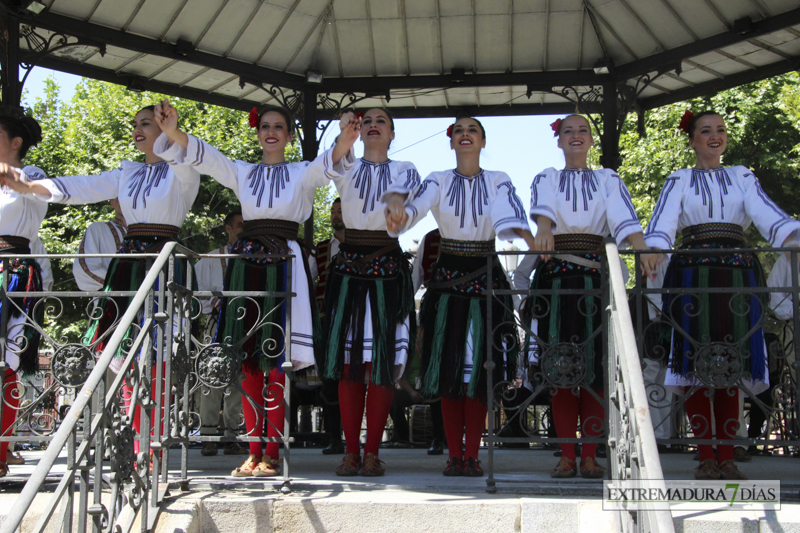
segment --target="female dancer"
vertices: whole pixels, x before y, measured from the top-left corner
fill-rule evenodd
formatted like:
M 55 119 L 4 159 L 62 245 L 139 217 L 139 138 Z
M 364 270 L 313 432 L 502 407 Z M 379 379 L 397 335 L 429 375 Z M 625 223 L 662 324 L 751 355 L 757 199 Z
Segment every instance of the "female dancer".
M 4 183 L 0 190 L 0 254 L 31 254 L 30 244 L 36 239 L 47 209 L 46 203 L 34 197 L 18 194 L 4 185 L 10 179 L 31 182 L 45 178 L 45 173 L 36 167 L 21 165 L 29 148 L 41 142 L 41 129 L 36 121 L 16 110 L 2 109 L 0 116 L 0 182 Z M 19 400 L 17 389 L 17 371 L 29 376 L 38 370 L 39 331 L 25 322 L 32 320 L 39 324 L 43 322 L 43 311 L 35 305 L 39 298 L 12 299 L 7 314 L 7 330 L 5 347 L 0 348 L 6 367 L 2 380 L 3 394 L 1 436 L 11 436 L 10 429 L 15 421 Z M 8 259 L 9 273 L 7 284 L 9 292 L 28 292 L 43 291 L 40 264 L 33 258 L 21 259 Z M 8 441 L 0 442 L 0 478 L 8 473 L 7 459 Z M 4 265 L 0 259 L 0 282 L 2 282 Z
M 447 476 L 483 476 L 478 454 L 488 407 L 486 376 L 483 366 L 486 359 L 486 342 L 493 343 L 495 363 L 494 384 L 506 380 L 504 357 L 510 362 L 516 361 L 517 346 L 507 347 L 508 353 L 502 353 L 503 341 L 516 335 L 511 297 L 507 296 L 493 304 L 493 328 L 486 332 L 486 297 L 482 294 L 490 282 L 495 289 L 510 289 L 500 263 L 495 259 L 491 281 L 486 270 L 486 254 L 495 251 L 495 236 L 509 241 L 520 235 L 531 247 L 534 243 L 522 204 L 508 175 L 502 172 L 481 169 L 480 154 L 486 143 L 485 129 L 475 118 L 462 118 L 449 127 L 450 147 L 456 154 L 457 165 L 455 169 L 433 173 L 425 178 L 418 193 L 409 200 L 400 187 L 392 187 L 383 195 L 387 201 L 386 220 L 390 232 L 409 230 L 432 210 L 441 232 L 440 256 L 434 267 L 421 307 L 420 324 L 435 325 L 424 337 L 422 351 L 422 394 L 429 397 L 442 397 L 442 410 L 450 458 L 443 473 Z
M 696 156 L 696 167 L 677 171 L 667 178 L 647 230 L 647 243 L 654 248 L 673 249 L 676 232 L 682 231 L 682 249 L 712 249 L 741 248 L 744 242 L 743 233 L 752 223 L 773 246 L 795 246 L 800 235 L 800 222 L 789 216 L 767 197 L 753 173 L 744 166 L 721 167 L 721 159 L 727 144 L 727 133 L 724 119 L 717 112 L 707 111 L 694 116 L 687 110 L 681 125 Z M 733 366 L 741 365 L 739 381 L 755 396 L 768 387 L 767 354 L 760 322 L 767 297 L 706 293 L 698 295 L 663 294 L 663 312 L 682 330 L 673 329 L 671 354 L 665 384 L 678 394 L 690 394 L 685 403 L 695 437 L 702 439 L 711 438 L 711 399 L 712 394 L 717 439 L 731 439 L 736 433 L 739 415 L 738 387 L 715 388 L 701 366 L 704 349 L 720 342 L 725 348 L 733 344 L 739 352 L 731 357 Z M 747 288 L 764 286 L 763 270 L 755 254 L 738 252 L 727 254 L 673 254 L 664 279 L 664 288 Z M 700 463 L 695 472 L 696 479 L 746 479 L 733 462 L 733 445 L 718 445 L 716 461 L 712 445 L 698 445 Z M 653 254 L 642 259 L 656 264 L 664 256 Z
M 324 377 L 339 380 L 339 398 L 342 423 L 346 441 L 346 454 L 336 473 L 342 476 L 382 476 L 385 471 L 378 456 L 380 442 L 392 403 L 395 381 L 402 376 L 410 347 L 414 342 L 413 318 L 414 306 L 410 264 L 400 248 L 398 240 L 387 233 L 382 194 L 395 183 L 412 192 L 419 186 L 419 174 L 412 163 L 388 159 L 388 148 L 394 136 L 393 120 L 386 110 L 374 108 L 356 116 L 349 112 L 344 114 L 340 122 L 339 145 L 351 147 L 359 135 L 364 144 L 364 157 L 355 161 L 351 151 L 343 161 L 343 171 L 328 172 L 340 195 L 345 228 L 345 239 L 330 266 L 325 295 L 324 331 L 327 341 L 324 366 Z M 367 436 L 363 465 L 361 460 L 359 436 L 366 403 Z
M 588 168 L 587 154 L 594 142 L 588 120 L 578 114 L 553 122 L 554 135 L 558 137 L 558 146 L 564 153 L 566 168 L 560 171 L 553 168 L 546 169 L 533 179 L 530 215 L 538 227 L 535 239 L 535 248 L 542 251 L 557 250 L 586 250 L 578 255 L 558 255 L 547 258 L 536 270 L 530 290 L 574 289 L 574 294 L 550 294 L 534 296 L 534 312 L 538 321 L 536 334 L 542 343 L 542 371 L 552 386 L 552 407 L 558 438 L 574 438 L 579 415 L 583 437 L 597 437 L 601 435 L 604 411 L 599 400 L 603 397 L 603 373 L 604 349 L 597 331 L 601 324 L 600 307 L 594 296 L 583 294 L 587 290 L 595 290 L 600 288 L 600 255 L 604 238 L 611 234 L 620 246 L 625 241 L 638 249 L 645 249 L 642 230 L 628 191 L 619 176 L 611 169 L 592 170 Z M 595 460 L 596 444 L 583 443 L 581 450 L 580 472 L 584 478 L 603 478 L 604 470 Z M 561 443 L 562 458 L 550 475 L 555 478 L 573 477 L 577 473 L 574 443 Z M 558 362 L 567 363 L 566 357 L 576 357 L 575 365 L 584 369 L 584 373 L 562 382 L 563 387 L 559 387 L 557 376 Z M 577 344 L 584 353 L 573 354 L 568 351 Z M 547 364 L 548 353 L 553 346 L 557 350 Z
M 296 258 L 292 263 L 292 289 L 297 295 L 291 305 L 291 361 L 295 371 L 315 364 L 315 349 L 321 349 L 318 312 L 312 298 L 314 294 L 307 255 L 296 242 L 299 225 L 311 216 L 315 189 L 327 184 L 326 171 L 336 166 L 349 148 L 334 147 L 323 153 L 312 163 L 307 161 L 287 163 L 284 156 L 286 145 L 293 140 L 294 120 L 286 109 L 271 107 L 251 111 L 251 121 L 263 150 L 261 164 L 232 161 L 208 144 L 177 129 L 177 114 L 171 106 L 164 112 L 167 118 L 162 125 L 165 135 L 156 144 L 156 152 L 165 159 L 195 168 L 233 190 L 241 203 L 244 226 L 230 252 L 242 255 L 292 253 Z M 250 299 L 226 298 L 221 307 L 215 342 L 243 342 L 245 380 L 242 384 L 244 413 L 249 437 L 262 437 L 264 424 L 264 377 L 267 373 L 268 437 L 280 437 L 283 426 L 285 408 L 283 383 L 285 378 L 281 365 L 284 361 L 284 340 L 276 327 L 285 328 L 285 304 L 278 298 L 264 298 L 257 304 Z M 226 291 L 286 291 L 287 260 L 270 258 L 236 259 L 230 261 L 224 286 Z M 250 442 L 250 454 L 241 467 L 231 473 L 236 477 L 277 475 L 279 442 L 268 442 L 262 454 L 262 442 Z
M 132 120 L 133 138 L 136 148 L 145 155 L 145 163 L 123 161 L 121 168 L 96 175 L 63 177 L 27 182 L 21 179 L 7 180 L 6 184 L 17 192 L 30 193 L 47 202 L 74 204 L 94 203 L 118 198 L 122 213 L 129 225 L 120 252 L 128 254 L 145 253 L 157 253 L 167 242 L 177 240 L 179 230 L 199 190 L 200 175 L 194 168 L 168 163 L 154 153 L 153 146 L 161 131 L 158 121 L 161 117 L 160 105 L 142 108 Z M 130 298 L 100 299 L 101 317 L 92 321 L 83 341 L 95 352 L 102 351 L 116 324 L 127 309 Z M 145 276 L 148 267 L 145 261 L 131 257 L 123 259 L 115 258 L 110 264 L 104 284 L 104 291 L 138 290 Z M 184 261 L 179 261 L 175 281 L 183 285 L 186 266 Z M 138 405 L 134 412 L 133 427 L 138 430 L 140 412 Z M 132 326 L 126 334 L 126 339 L 133 339 L 138 331 Z M 126 385 L 122 396 L 129 398 L 132 389 Z M 156 390 L 156 372 L 153 368 L 153 396 Z M 121 358 L 126 341 L 122 341 L 118 354 Z M 134 443 L 137 453 L 139 440 Z

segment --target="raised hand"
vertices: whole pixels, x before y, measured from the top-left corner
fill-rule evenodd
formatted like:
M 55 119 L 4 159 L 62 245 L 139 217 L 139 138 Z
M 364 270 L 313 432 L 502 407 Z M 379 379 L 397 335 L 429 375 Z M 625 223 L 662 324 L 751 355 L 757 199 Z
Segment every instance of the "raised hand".
M 390 196 L 387 202 L 387 206 L 384 210 L 388 232 L 397 233 L 405 226 L 408 221 L 408 216 L 405 210 L 405 201 L 406 195 L 395 193 Z
M 18 172 L 12 167 L 9 164 L 0 162 L 0 185 L 7 187 L 18 192 L 24 192 L 19 189 L 17 185 L 20 181 Z
M 353 145 L 360 134 L 361 124 L 362 123 L 361 112 L 357 115 L 351 111 L 346 111 L 340 119 L 339 126 L 341 131 L 337 142 L 349 146 Z
M 162 131 L 169 135 L 178 128 L 178 115 L 177 111 L 170 103 L 168 99 L 165 99 L 155 106 L 154 112 L 156 121 Z

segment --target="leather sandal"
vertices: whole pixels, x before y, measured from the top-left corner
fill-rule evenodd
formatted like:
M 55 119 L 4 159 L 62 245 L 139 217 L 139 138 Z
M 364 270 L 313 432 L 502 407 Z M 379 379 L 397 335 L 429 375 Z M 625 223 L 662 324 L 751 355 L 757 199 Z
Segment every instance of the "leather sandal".
M 386 470 L 381 465 L 386 464 L 373 453 L 366 453 L 363 464 L 358 473 L 362 476 L 369 477 L 376 477 L 383 476 Z
M 562 456 L 558 464 L 550 473 L 552 478 L 571 478 L 577 476 L 577 468 L 575 460 L 572 460 Z
M 335 473 L 339 476 L 354 476 L 358 475 L 361 465 L 361 460 L 359 455 L 353 454 L 346 454 L 344 457 L 340 466 L 336 468 Z
M 254 475 L 254 471 L 258 466 L 262 459 L 258 459 L 252 454 L 250 454 L 241 466 L 235 469 L 231 472 L 231 476 L 236 477 L 251 477 Z
M 747 476 L 740 471 L 733 460 L 727 460 L 719 464 L 719 470 L 721 478 L 727 480 L 748 480 Z
M 605 469 L 596 462 L 595 458 L 591 457 L 586 457 L 581 462 L 580 469 L 581 477 L 589 479 L 601 479 L 605 477 Z
M 255 477 L 271 477 L 279 475 L 279 464 L 277 460 L 273 460 L 268 456 L 263 456 L 261 460 L 252 471 L 252 475 Z
M 463 476 L 464 474 L 463 462 L 460 458 L 456 457 L 452 457 L 448 460 L 446 468 L 443 470 L 443 475 L 450 477 Z
M 484 473 L 480 465 L 480 461 L 474 458 L 470 457 L 464 461 L 464 476 L 469 477 L 483 477 Z
M 695 470 L 695 479 L 700 480 L 717 480 L 721 478 L 721 473 L 719 468 L 715 459 L 712 458 L 701 461 Z

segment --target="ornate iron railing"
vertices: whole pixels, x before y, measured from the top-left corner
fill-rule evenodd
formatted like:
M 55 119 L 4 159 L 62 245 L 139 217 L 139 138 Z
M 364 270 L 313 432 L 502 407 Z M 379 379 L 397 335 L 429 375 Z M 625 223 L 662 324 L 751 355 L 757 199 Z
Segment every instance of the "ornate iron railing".
M 288 274 L 285 292 L 204 292 L 192 290 L 194 269 L 187 257 L 200 257 L 175 242 L 166 244 L 160 253 L 118 256 L 147 261 L 147 274 L 138 291 L 92 292 L 8 292 L 8 277 L 3 277 L 0 328 L 0 365 L 4 371 L 7 354 L 24 349 L 24 336 L 8 336 L 10 309 L 21 309 L 20 298 L 40 297 L 32 313 L 20 315 L 23 324 L 41 334 L 40 371 L 10 384 L 0 383 L 0 388 L 16 399 L 30 400 L 19 409 L 16 420 L 0 437 L 0 442 L 33 442 L 48 446 L 2 525 L 2 532 L 16 531 L 44 483 L 58 482 L 46 507 L 36 506 L 41 515 L 33 531 L 42 531 L 51 524 L 63 524 L 63 531 L 130 531 L 138 519 L 144 532 L 152 530 L 168 483 L 188 483 L 188 447 L 191 441 L 240 442 L 279 442 L 284 444 L 283 488 L 289 491 L 289 393 L 272 405 L 266 397 L 267 410 L 285 404 L 287 409 L 277 437 L 239 435 L 235 438 L 197 435 L 202 422 L 196 408 L 197 396 L 212 388 L 229 388 L 228 394 L 241 394 L 242 343 L 260 328 L 270 325 L 274 338 L 291 338 L 291 256 L 286 257 Z M 252 301 L 258 315 L 242 339 L 214 341 L 210 336 L 192 335 L 199 316 L 199 298 L 222 297 Z M 113 326 L 102 336 L 77 342 L 50 334 L 53 323 L 59 321 L 67 310 L 85 306 L 86 319 L 98 318 L 103 299 L 115 318 Z M 181 447 L 180 475 L 170 480 L 168 467 L 170 447 Z M 67 456 L 66 471 L 58 480 L 47 476 L 64 449 Z M 283 370 L 291 369 L 290 343 L 286 342 L 270 356 L 284 356 Z M 61 255 L 46 256 L 55 261 L 84 257 L 118 257 L 114 255 Z M 146 429 L 135 431 L 134 415 L 138 408 L 141 428 L 152 427 L 152 436 Z M 271 309 L 261 308 L 261 298 L 274 297 Z M 5 272 L 16 257 L 0 256 Z M 280 388 L 288 392 L 288 374 L 284 374 Z M 106 379 L 108 368 L 117 369 L 114 379 Z M 278 322 L 279 314 L 285 313 L 285 330 Z M 120 317 L 121 306 L 127 298 L 129 306 Z M 255 407 L 257 402 L 244 393 L 245 400 Z M 134 453 L 134 442 L 140 447 L 138 455 Z M 217 260 L 234 256 L 212 256 Z

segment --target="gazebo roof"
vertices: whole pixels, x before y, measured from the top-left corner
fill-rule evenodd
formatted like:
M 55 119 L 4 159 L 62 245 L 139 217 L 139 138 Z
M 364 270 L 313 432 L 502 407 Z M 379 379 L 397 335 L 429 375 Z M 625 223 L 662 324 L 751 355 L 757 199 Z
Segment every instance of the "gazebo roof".
M 797 69 L 800 64 L 800 6 L 795 0 L 40 0 L 46 9 L 37 15 L 29 10 L 30 0 L 0 0 L 22 23 L 22 52 L 43 46 L 33 36 L 65 35 L 72 44 L 38 59 L 37 64 L 62 71 L 240 109 L 271 101 L 283 90 L 282 100 L 302 97 L 298 93 L 314 92 L 321 117 L 351 93 L 364 104 L 394 108 L 396 116 L 452 116 L 459 108 L 485 115 L 559 113 L 575 108 L 562 94 L 581 95 L 585 102 L 602 99 L 602 86 L 613 82 L 621 93 L 629 92 L 639 109 L 647 109 Z

